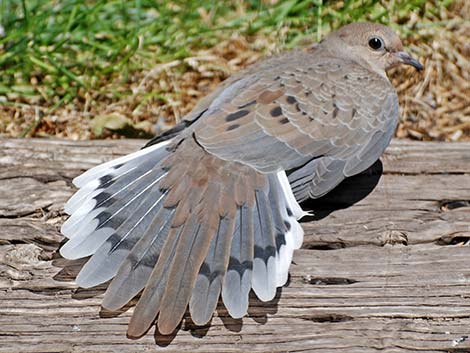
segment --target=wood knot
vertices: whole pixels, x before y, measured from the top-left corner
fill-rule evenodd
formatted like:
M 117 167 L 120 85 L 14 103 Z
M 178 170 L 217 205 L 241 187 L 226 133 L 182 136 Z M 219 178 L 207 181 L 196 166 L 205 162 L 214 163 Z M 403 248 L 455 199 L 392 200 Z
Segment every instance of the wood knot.
M 389 244 L 391 245 L 395 245 L 399 244 L 407 246 L 408 244 L 408 240 L 407 233 L 402 231 L 396 230 L 386 230 L 381 236 L 381 242 L 382 246 Z

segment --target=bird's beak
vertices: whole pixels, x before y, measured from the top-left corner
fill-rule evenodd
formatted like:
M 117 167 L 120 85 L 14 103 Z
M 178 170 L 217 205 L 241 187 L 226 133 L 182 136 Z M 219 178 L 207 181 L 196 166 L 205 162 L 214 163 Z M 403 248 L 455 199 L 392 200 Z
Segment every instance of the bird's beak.
M 398 59 L 398 61 L 404 64 L 412 66 L 418 70 L 419 71 L 423 70 L 424 66 L 420 64 L 418 60 L 412 57 L 411 55 L 404 51 L 399 51 L 392 54 Z

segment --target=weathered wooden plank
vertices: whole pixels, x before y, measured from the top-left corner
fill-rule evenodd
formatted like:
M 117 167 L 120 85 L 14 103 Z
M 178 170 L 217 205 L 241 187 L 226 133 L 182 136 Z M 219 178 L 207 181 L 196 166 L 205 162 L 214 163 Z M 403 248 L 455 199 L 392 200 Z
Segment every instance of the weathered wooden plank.
M 0 139 L 0 304 L 0 352 L 142 352 L 156 349 L 173 352 L 267 352 L 303 351 L 322 352 L 470 352 L 470 247 L 462 245 L 470 238 L 470 144 L 430 143 L 395 141 L 382 159 L 384 167 L 377 163 L 371 171 L 348 180 L 330 195 L 303 205 L 314 210 L 316 216 L 303 223 L 306 233 L 304 249 L 296 252 L 288 286 L 280 289 L 273 303 L 262 303 L 252 297 L 249 317 L 239 320 L 230 319 L 221 304 L 209 326 L 196 328 L 187 317 L 177 334 L 166 338 L 152 332 L 138 341 L 125 338 L 126 326 L 132 310 L 131 305 L 119 313 L 104 312 L 99 308 L 104 287 L 89 290 L 77 289 L 72 280 L 80 268 L 80 261 L 61 260 L 56 252 L 63 239 L 58 230 L 65 216 L 60 208 L 74 190 L 70 179 L 89 167 L 139 148 L 143 141 L 90 141 L 86 142 Z

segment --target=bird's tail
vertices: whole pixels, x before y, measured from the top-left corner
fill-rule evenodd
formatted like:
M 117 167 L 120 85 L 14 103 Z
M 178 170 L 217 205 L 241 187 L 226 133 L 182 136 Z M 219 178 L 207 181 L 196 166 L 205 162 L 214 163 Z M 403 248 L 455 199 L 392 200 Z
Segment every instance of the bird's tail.
M 104 297 L 103 307 L 113 310 L 120 308 L 143 290 L 129 326 L 129 335 L 136 337 L 143 335 L 158 315 L 158 327 L 161 333 L 171 333 L 180 322 L 188 305 L 194 322 L 202 325 L 210 320 L 220 295 L 230 315 L 237 318 L 247 314 L 249 292 L 251 288 L 262 301 L 274 299 L 277 287 L 285 284 L 293 250 L 300 247 L 304 233 L 297 221 L 303 214 L 290 189 L 285 173 L 263 174 L 239 163 L 224 161 L 207 153 L 191 138 L 170 149 L 167 142 L 151 146 L 135 153 L 95 167 L 74 180 L 74 184 L 81 189 L 65 204 L 65 210 L 72 216 L 63 224 L 62 233 L 70 239 L 61 249 L 62 256 L 73 259 L 92 255 L 75 280 L 82 287 L 92 287 L 112 279 Z

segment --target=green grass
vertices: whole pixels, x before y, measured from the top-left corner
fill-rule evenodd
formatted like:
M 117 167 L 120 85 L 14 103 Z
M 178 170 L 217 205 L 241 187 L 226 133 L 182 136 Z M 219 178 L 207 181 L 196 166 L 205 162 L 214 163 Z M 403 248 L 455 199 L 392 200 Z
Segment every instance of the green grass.
M 342 1 L 296 0 L 279 1 L 273 6 L 259 0 L 217 1 L 113 0 L 109 1 L 87 0 L 0 0 L 0 22 L 5 29 L 6 35 L 0 39 L 0 95 L 4 104 L 27 104 L 34 103 L 52 110 L 73 100 L 80 101 L 90 92 L 94 92 L 94 99 L 116 100 L 129 93 L 124 85 L 135 72 L 148 71 L 156 64 L 190 56 L 195 51 L 211 47 L 236 32 L 249 37 L 269 36 L 282 47 L 291 47 L 306 40 L 317 40 L 326 32 L 348 22 L 363 20 L 375 21 L 387 24 L 405 22 L 413 11 L 419 15 L 425 11 L 438 13 L 441 6 L 447 6 L 451 1 L 434 1 L 431 6 L 426 0 L 364 1 Z M 410 29 L 400 26 L 404 32 Z

